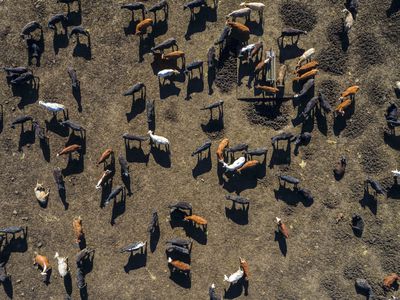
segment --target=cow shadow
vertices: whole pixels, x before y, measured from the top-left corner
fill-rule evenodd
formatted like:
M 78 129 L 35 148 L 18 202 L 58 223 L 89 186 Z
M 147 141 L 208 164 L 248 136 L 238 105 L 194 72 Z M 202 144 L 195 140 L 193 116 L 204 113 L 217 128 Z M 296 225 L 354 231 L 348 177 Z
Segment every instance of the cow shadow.
M 387 197 L 389 198 L 396 199 L 400 199 L 400 185 L 398 183 L 397 178 L 395 178 L 395 181 L 393 185 L 387 189 Z
M 4 111 L 3 106 L 4 105 L 0 104 L 0 134 L 3 130 L 4 126 Z
M 255 72 L 251 72 L 254 70 L 254 65 L 252 61 L 244 61 L 241 59 L 239 60 L 238 79 L 238 85 L 240 86 L 242 83 L 242 79 L 247 76 L 249 76 L 249 77 Z M 250 82 L 250 78 L 247 85 L 249 87 Z
M 386 10 L 386 15 L 387 17 L 391 17 L 393 14 L 397 13 L 400 9 L 400 2 L 397 0 L 392 0 L 390 7 Z
M 152 146 L 150 152 L 152 155 L 157 164 L 165 168 L 170 168 L 171 166 L 171 159 L 169 149 L 168 151 L 162 150 L 160 148 Z
M 69 131 L 68 127 L 61 125 L 61 124 L 55 115 L 50 120 L 50 121 L 45 120 L 46 130 L 47 131 L 51 131 L 56 134 L 62 137 L 66 137 L 69 135 Z
M 72 156 L 69 156 L 67 166 L 62 171 L 62 173 L 64 177 L 75 174 L 79 174 L 83 172 L 84 168 L 84 155 L 80 153 L 78 155 L 78 159 L 72 158 Z
M 287 244 L 286 239 L 281 232 L 277 231 L 275 231 L 275 237 L 274 241 L 278 242 L 278 245 L 281 252 L 284 257 L 286 257 L 287 253 Z
M 140 20 L 131 19 L 128 25 L 128 26 L 123 28 L 125 36 L 130 35 L 135 35 L 136 29 L 137 24 L 139 24 Z
M 200 7 L 199 12 L 194 14 L 190 19 L 185 35 L 185 40 L 190 40 L 192 35 L 196 33 L 202 32 L 206 29 L 206 25 L 207 21 L 210 22 L 216 22 L 217 18 L 217 8 L 216 6 L 212 7 L 208 6 L 204 6 Z
M 191 278 L 189 275 L 179 272 L 173 272 L 171 266 L 169 266 L 170 270 L 170 279 L 177 284 L 183 288 L 188 289 L 192 288 L 191 287 Z
M 151 33 L 154 38 L 161 36 L 167 33 L 168 31 L 168 20 L 166 17 L 164 20 L 160 20 L 155 23 L 154 22 L 153 28 Z
M 49 143 L 47 138 L 45 139 L 40 139 L 40 146 L 42 153 L 44 159 L 48 162 L 50 162 L 50 148 Z
M 19 109 L 23 109 L 28 105 L 35 103 L 38 99 L 39 92 L 40 86 L 40 82 L 39 78 L 37 78 L 32 82 L 28 83 L 24 83 L 16 85 L 12 85 L 12 93 L 14 97 L 20 97 L 20 100 L 17 106 L 18 106 Z
M 128 122 L 129 122 L 136 117 L 136 116 L 145 111 L 146 105 L 145 97 L 141 97 L 137 99 L 136 100 L 134 94 L 132 97 L 131 111 L 128 113 L 126 113 L 127 121 Z
M 346 52 L 348 50 L 350 43 L 348 34 L 343 30 L 342 31 L 338 33 L 338 37 L 341 43 L 341 47 L 342 51 Z
M 224 291 L 224 295 L 223 299 L 234 299 L 241 296 L 243 292 L 243 283 L 244 279 L 242 277 L 240 280 L 233 284 L 233 283 L 229 285 L 228 289 L 225 288 Z
M 127 273 L 131 272 L 130 271 L 138 269 L 146 266 L 147 262 L 147 248 L 146 246 L 144 253 L 137 252 L 136 254 L 131 253 L 128 259 L 128 261 L 124 267 L 124 271 Z
M 279 55 L 279 61 L 282 65 L 287 60 L 293 59 L 297 57 L 299 57 L 306 51 L 303 49 L 299 48 L 297 44 L 288 44 L 284 45 L 282 41 L 281 44 L 278 39 Z
M 387 145 L 396 150 L 400 150 L 400 136 L 396 136 L 395 134 L 391 134 L 387 132 L 384 132 L 384 141 Z
M 250 30 L 250 31 L 252 35 L 261 36 L 264 34 L 263 23 L 263 19 L 260 19 L 259 22 L 257 22 L 253 20 L 247 20 L 245 24 Z
M 191 94 L 196 93 L 201 93 L 204 89 L 204 84 L 203 77 L 202 74 L 200 78 L 198 77 L 190 78 L 188 79 L 186 96 L 185 100 L 190 100 L 191 98 Z
M 288 141 L 286 149 L 281 148 L 281 149 L 274 146 L 273 147 L 272 155 L 271 156 L 269 166 L 271 168 L 276 165 L 290 165 L 291 163 L 291 143 L 289 142 Z
M 29 144 L 33 144 L 35 141 L 35 134 L 33 128 L 30 129 L 25 131 L 21 126 L 20 139 L 19 137 L 18 151 L 21 151 L 23 147 Z
M 169 82 L 169 84 L 163 84 L 159 83 L 160 99 L 165 99 L 171 96 L 179 96 L 181 89 L 176 86 L 174 82 Z
M 299 194 L 296 189 L 292 189 L 288 188 L 283 185 L 280 185 L 278 190 L 274 190 L 275 199 L 284 201 L 287 204 L 293 206 L 297 206 L 299 202 L 300 203 L 301 203 L 305 206 L 303 207 L 308 207 L 312 205 L 314 203 L 309 200 L 306 199 Z
M 377 199 L 366 190 L 364 188 L 364 193 L 363 197 L 359 202 L 360 204 L 363 208 L 368 207 L 373 214 L 376 215 L 377 213 Z
M 111 216 L 111 222 L 110 222 L 112 226 L 115 225 L 115 220 L 125 212 L 126 208 L 126 197 L 125 193 L 122 193 L 121 199 L 118 202 L 118 198 L 117 196 L 113 202 L 113 204 Z
M 312 133 L 313 129 L 314 129 L 315 119 L 315 115 L 316 109 L 314 108 L 310 113 L 308 118 L 304 118 L 303 116 L 302 128 L 301 131 L 302 133 L 307 132 Z
M 249 208 L 249 204 L 246 205 L 240 209 L 237 208 L 235 203 L 233 201 L 231 208 L 225 207 L 225 213 L 226 217 L 230 219 L 237 224 L 242 225 L 246 225 L 249 223 L 248 214 Z
M 100 204 L 100 208 L 104 208 L 105 206 L 105 202 L 107 199 L 109 194 L 111 193 L 112 189 L 112 178 L 109 179 L 111 180 L 109 180 L 102 185 L 101 190 Z
M 184 221 L 184 217 L 188 215 L 186 213 L 179 210 L 175 210 L 170 213 L 170 224 L 171 228 L 182 227 L 186 226 L 186 222 Z
M 71 274 L 69 271 L 66 276 L 63 277 L 63 281 L 65 290 L 68 295 L 71 296 L 72 292 L 72 281 Z
M 66 193 L 65 186 L 64 184 L 64 189 L 59 189 L 58 192 L 59 197 L 63 205 L 65 210 L 67 210 L 69 206 L 69 204 L 66 200 Z
M 54 31 L 53 38 L 53 48 L 55 55 L 58 55 L 60 49 L 67 48 L 69 44 L 68 32 L 67 27 L 64 27 L 62 33 L 58 33 L 55 29 Z
M 214 119 L 210 118 L 208 122 L 205 124 L 201 124 L 201 129 L 202 127 L 203 132 L 208 133 L 213 133 L 221 131 L 224 129 L 224 125 L 223 114 L 219 114 L 219 115 L 218 119 Z
M 82 15 L 81 0 L 78 0 L 77 3 L 78 6 L 76 10 L 75 11 L 71 11 L 70 4 L 66 4 L 68 5 L 68 10 L 67 14 L 68 24 L 70 26 L 77 26 L 81 25 L 82 21 Z
M 315 115 L 316 117 L 318 130 L 324 135 L 327 136 L 328 130 L 327 118 L 327 114 L 323 113 L 322 110 L 323 109 L 318 108 Z
M 341 132 L 346 128 L 347 124 L 347 120 L 349 120 L 354 113 L 355 109 L 355 102 L 354 99 L 348 108 L 345 112 L 343 116 L 339 114 L 334 118 L 333 131 L 335 135 L 336 136 L 340 135 Z
M 239 194 L 245 190 L 250 189 L 254 189 L 257 185 L 257 178 L 253 176 L 249 177 L 250 176 L 240 176 L 237 174 L 233 174 L 230 172 L 226 172 L 225 175 L 227 179 L 225 180 L 222 176 L 223 182 L 223 188 L 230 193 L 234 193 Z
M 13 299 L 13 294 L 14 294 L 13 290 L 13 286 L 11 278 L 9 278 L 2 283 L 2 284 L 4 291 L 6 294 L 8 298 Z
M 207 156 L 203 158 L 201 158 L 198 156 L 196 165 L 192 170 L 192 175 L 195 179 L 196 178 L 201 175 L 208 172 L 212 169 L 212 163 L 210 150 L 209 149 Z
M 145 36 L 147 37 L 140 36 L 139 41 L 138 54 L 139 62 L 143 62 L 144 60 L 144 55 L 151 52 L 151 48 L 155 45 L 153 32 L 150 33 Z
M 91 60 L 92 56 L 91 43 L 91 39 L 89 34 L 87 37 L 87 43 L 85 44 L 80 42 L 79 38 L 77 38 L 77 42 L 73 51 L 73 56 L 76 57 L 80 57 L 85 59 L 86 60 Z
M 152 253 L 155 252 L 156 249 L 160 238 L 160 227 L 158 226 L 157 225 L 154 231 L 150 233 L 150 250 Z
M 183 227 L 187 236 L 188 236 L 199 243 L 199 244 L 206 245 L 207 243 L 207 231 L 205 231 L 200 227 L 195 225 L 190 222 L 185 222 L 184 220 L 183 225 Z
M 0 261 L 3 262 L 7 263 L 12 252 L 13 253 L 23 253 L 27 251 L 28 250 L 27 235 L 27 230 L 26 228 L 25 233 L 26 234 L 16 237 L 12 237 L 11 239 L 7 240 L 5 245 L 0 253 Z
M 216 78 L 216 68 L 214 67 L 208 67 L 207 79 L 208 87 L 208 94 L 211 95 L 212 95 L 214 91 L 213 89 L 213 85 Z
M 128 162 L 133 162 L 144 163 L 147 165 L 149 158 L 150 153 L 146 154 L 144 152 L 142 148 L 140 146 L 139 148 L 133 147 L 129 147 L 129 145 L 127 143 L 125 146 L 126 156 L 126 158 Z
M 78 111 L 81 112 L 82 112 L 82 104 L 81 91 L 80 84 L 78 84 L 77 87 L 73 87 L 72 85 L 72 94 L 77 103 L 78 107 Z

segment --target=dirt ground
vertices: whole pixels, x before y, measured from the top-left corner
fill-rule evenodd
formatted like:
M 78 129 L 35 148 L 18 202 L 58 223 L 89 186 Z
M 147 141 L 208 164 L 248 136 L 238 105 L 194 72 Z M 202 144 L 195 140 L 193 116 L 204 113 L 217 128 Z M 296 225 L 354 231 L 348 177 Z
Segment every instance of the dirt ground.
M 71 21 L 90 30 L 90 49 L 82 36 L 80 45 L 62 35 L 54 39 L 52 30 L 45 28 L 40 67 L 33 63 L 29 67 L 40 80 L 38 90 L 11 90 L 3 74 L 0 84 L 0 95 L 4 110 L 0 138 L 0 187 L 0 227 L 15 225 L 28 226 L 27 245 L 13 248 L 2 256 L 12 277 L 12 285 L 0 290 L 0 299 L 64 299 L 68 292 L 74 300 L 80 297 L 76 282 L 75 255 L 79 250 L 74 241 L 72 223 L 73 217 L 82 216 L 87 246 L 95 249 L 93 268 L 86 276 L 88 299 L 207 299 L 209 284 L 216 283 L 218 293 L 230 299 L 365 299 L 356 293 L 354 282 L 356 278 L 366 278 L 377 296 L 387 299 L 400 293 L 382 289 L 383 276 L 393 272 L 400 273 L 400 186 L 396 185 L 390 172 L 399 166 L 400 139 L 387 133 L 384 115 L 389 102 L 398 102 L 393 87 L 395 81 L 399 79 L 400 14 L 394 0 L 360 1 L 359 12 L 347 44 L 341 35 L 341 11 L 344 6 L 341 0 L 267 1 L 262 27 L 254 11 L 248 24 L 253 33 L 249 42 L 264 41 L 265 49 L 272 48 L 289 68 L 285 89 L 285 95 L 294 95 L 291 82 L 297 58 L 304 50 L 315 47 L 321 70 L 316 79 L 315 92 L 324 91 L 332 105 L 337 104 L 339 92 L 356 83 L 361 87 L 352 111 L 338 121 L 330 115 L 325 118 L 319 113 L 304 125 L 295 121 L 305 105 L 290 101 L 274 104 L 251 103 L 237 100 L 237 92 L 250 95 L 249 78 L 244 76 L 236 91 L 236 59 L 227 56 L 219 61 L 214 84 L 205 64 L 203 79 L 189 80 L 182 75 L 173 84 L 160 88 L 155 74 L 159 67 L 148 52 L 150 47 L 170 37 L 175 37 L 181 50 L 185 51 L 187 63 L 197 59 L 206 61 L 207 50 L 219 36 L 224 26 L 225 15 L 239 6 L 240 0 L 220 0 L 217 8 L 202 8 L 195 21 L 190 22 L 190 12 L 182 9 L 183 1 L 169 0 L 169 20 L 163 21 L 163 13 L 158 14 L 159 24 L 140 46 L 138 37 L 132 34 L 136 21 L 130 23 L 131 14 L 119 8 L 123 1 L 82 0 L 80 14 L 76 3 L 71 6 Z M 28 66 L 26 44 L 18 35 L 27 22 L 36 20 L 45 27 L 50 16 L 67 10 L 67 6 L 48 0 L 0 0 L 0 66 Z M 267 146 L 269 150 L 262 171 L 229 178 L 219 174 L 215 152 L 221 137 L 229 137 L 231 144 L 248 143 L 251 148 Z M 103 170 L 96 162 L 103 150 L 114 148 L 116 158 L 122 153 L 130 161 L 130 189 L 125 202 L 101 207 L 101 202 L 111 189 L 123 184 L 118 163 L 111 187 L 102 191 L 96 190 L 95 186 Z M 121 95 L 138 80 L 147 83 L 147 99 L 155 101 L 155 132 L 171 140 L 171 155 L 152 149 L 146 141 L 141 148 L 125 149 L 121 135 L 126 132 L 143 135 L 148 131 L 145 101 Z M 55 156 L 64 146 L 82 140 L 51 122 L 51 115 L 38 105 L 39 100 L 63 103 L 69 109 L 69 118 L 86 128 L 85 150 L 80 161 L 67 162 L 67 158 Z M 164 242 L 171 237 L 185 237 L 187 232 L 194 238 L 191 260 L 191 280 L 170 276 Z M 208 236 L 180 227 L 170 228 L 168 203 L 187 201 L 193 204 L 193 212 L 208 219 Z M 149 245 L 146 258 L 119 253 L 118 249 L 134 241 L 150 241 L 147 229 L 153 209 L 157 210 L 160 220 L 160 234 L 157 245 Z M 283 144 L 274 152 L 269 139 L 282 130 L 293 132 L 313 131 L 310 145 L 300 147 L 297 155 Z M 9 123 L 22 114 L 31 115 L 48 129 L 49 147 L 40 147 L 39 139 L 34 140 L 29 124 L 20 135 L 20 125 L 11 130 Z M 306 202 L 295 193 L 279 187 L 277 174 L 289 174 L 302 180 L 299 186 L 311 189 L 314 199 L 312 203 Z M 230 289 L 222 276 L 238 270 L 239 256 L 246 258 L 250 266 L 251 276 L 247 290 L 240 284 Z M 292 26 L 309 31 L 295 46 L 279 47 L 276 40 L 284 26 Z M 48 285 L 42 283 L 40 272 L 31 265 L 34 250 L 49 257 L 54 268 Z M 381 196 L 376 200 L 364 193 L 363 182 L 369 176 L 381 182 L 387 191 L 387 197 Z M 234 192 L 250 199 L 249 214 L 233 211 L 224 196 Z M 69 258 L 72 284 L 60 278 L 53 257 L 56 251 Z M 199 108 L 221 99 L 224 100 L 224 122 L 209 121 L 209 113 Z M 60 167 L 65 175 L 66 205 L 60 201 L 52 174 L 54 167 Z M 48 206 L 44 209 L 38 205 L 33 190 L 37 181 L 51 188 Z M 197 159 L 189 154 L 208 138 L 212 139 L 211 155 L 196 167 Z M 334 179 L 332 169 L 342 154 L 347 157 L 349 166 L 341 182 Z M 353 234 L 349 221 L 354 212 L 364 217 L 365 229 L 361 238 Z M 291 231 L 286 246 L 276 233 L 275 216 L 281 217 Z M 80 95 L 73 95 L 67 71 L 68 66 L 75 68 L 81 83 Z M 335 219 L 341 213 L 344 218 L 337 224 Z M 144 1 L 148 8 L 157 1 Z

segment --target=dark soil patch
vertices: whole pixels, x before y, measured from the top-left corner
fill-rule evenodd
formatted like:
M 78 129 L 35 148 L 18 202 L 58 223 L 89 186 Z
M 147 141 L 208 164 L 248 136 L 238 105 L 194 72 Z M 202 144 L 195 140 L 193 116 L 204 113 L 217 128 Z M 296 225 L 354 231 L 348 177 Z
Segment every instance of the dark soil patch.
M 341 89 L 340 83 L 335 80 L 329 79 L 330 80 L 326 80 L 322 81 L 319 85 L 319 89 L 318 90 L 324 94 L 327 98 L 331 106 L 334 107 L 337 105 L 337 101 L 340 95 Z
M 249 104 L 246 113 L 248 119 L 251 123 L 261 125 L 267 126 L 277 130 L 281 129 L 287 125 L 289 121 L 289 109 L 287 105 L 277 106 L 273 106 L 266 104 L 263 103 L 259 104 Z
M 332 195 L 326 195 L 328 196 L 324 197 L 322 201 L 325 206 L 330 209 L 333 209 L 339 206 L 340 204 L 340 200 L 339 198 Z
M 355 114 L 354 114 L 350 120 L 348 120 L 346 127 L 343 132 L 342 136 L 349 138 L 356 138 L 361 136 L 362 134 L 366 129 L 369 124 L 374 122 L 374 117 L 369 113 L 365 111 L 360 110 L 356 110 Z
M 175 123 L 178 121 L 178 114 L 176 110 L 176 106 L 172 104 L 170 107 L 165 110 L 165 117 L 167 120 L 172 122 Z
M 345 53 L 341 50 L 336 47 L 330 47 L 328 48 L 322 49 L 316 59 L 319 63 L 319 68 L 323 71 L 338 75 L 343 75 L 347 68 L 347 57 Z
M 386 21 L 382 22 L 382 33 L 390 42 L 395 44 L 399 46 L 400 44 L 400 38 L 399 40 L 400 32 L 400 13 L 396 13 L 388 17 Z
M 385 159 L 386 155 L 379 147 L 376 143 L 371 142 L 372 138 L 365 143 L 363 143 L 359 150 L 361 154 L 361 163 L 365 172 L 370 175 L 375 175 L 384 171 L 388 167 L 388 163 Z
M 390 101 L 390 91 L 382 89 L 382 83 L 385 82 L 385 78 L 381 76 L 376 76 L 378 77 L 374 77 L 365 85 L 366 87 L 369 102 L 374 105 L 380 107 L 389 101 Z
M 298 29 L 304 30 L 309 32 L 314 28 L 317 23 L 317 18 L 314 10 L 300 2 L 293 1 L 283 4 L 280 9 L 280 14 L 283 21 L 286 26 L 292 27 Z
M 215 84 L 219 89 L 221 92 L 226 93 L 232 90 L 235 86 L 237 82 L 237 60 L 234 56 L 230 56 L 225 59 L 221 61 L 220 61 L 216 75 Z
M 347 38 L 346 37 L 343 31 L 343 20 L 340 18 L 336 18 L 328 25 L 327 30 L 326 32 L 328 41 L 332 43 L 332 44 L 336 46 L 340 46 L 342 43 L 343 39 Z
M 371 33 L 364 32 L 360 34 L 355 42 L 355 47 L 357 55 L 359 55 L 359 64 L 360 68 L 365 68 L 365 66 L 372 65 L 382 64 L 384 61 L 384 52 L 375 35 Z
M 345 278 L 349 280 L 354 280 L 358 278 L 364 278 L 366 273 L 362 267 L 362 264 L 364 264 L 357 259 L 353 257 L 351 261 L 352 262 L 350 262 L 344 266 L 343 273 L 344 278 Z
M 322 288 L 324 289 L 331 299 L 343 300 L 348 299 L 349 299 L 343 289 L 338 282 L 338 279 L 332 274 L 331 276 L 327 276 L 321 279 L 320 283 Z

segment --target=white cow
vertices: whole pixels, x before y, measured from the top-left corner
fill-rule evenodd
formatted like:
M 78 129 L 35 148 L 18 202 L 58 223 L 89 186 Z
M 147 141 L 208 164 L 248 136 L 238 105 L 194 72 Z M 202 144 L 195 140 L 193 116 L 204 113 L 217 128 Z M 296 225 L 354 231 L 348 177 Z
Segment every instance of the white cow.
M 225 169 L 225 173 L 226 171 L 230 171 L 232 172 L 236 170 L 242 166 L 245 162 L 246 161 L 245 157 L 241 157 L 236 160 L 230 165 L 226 164 L 228 163 L 223 162 L 223 166 Z
M 60 257 L 58 253 L 59 252 L 56 252 L 54 258 L 57 259 L 58 263 L 58 270 L 60 274 L 61 277 L 65 277 L 68 273 L 69 272 L 68 263 L 68 257 Z
M 227 275 L 224 275 L 224 281 L 226 281 L 232 284 L 234 284 L 238 282 L 243 276 L 244 275 L 244 271 L 243 270 L 239 268 L 239 270 L 232 274 L 228 277 Z
M 300 67 L 301 63 L 310 59 L 311 59 L 312 55 L 315 53 L 315 49 L 313 48 L 311 48 L 309 49 L 303 53 L 303 54 L 299 59 L 297 66 Z
M 60 111 L 64 111 L 65 110 L 65 106 L 61 104 L 52 102 L 49 102 L 39 101 L 39 105 L 54 113 L 56 113 Z
M 148 133 L 150 137 L 151 142 L 155 144 L 156 146 L 163 145 L 165 146 L 166 150 L 169 150 L 170 143 L 168 139 L 164 137 L 156 135 L 155 136 L 151 130 L 149 130 Z

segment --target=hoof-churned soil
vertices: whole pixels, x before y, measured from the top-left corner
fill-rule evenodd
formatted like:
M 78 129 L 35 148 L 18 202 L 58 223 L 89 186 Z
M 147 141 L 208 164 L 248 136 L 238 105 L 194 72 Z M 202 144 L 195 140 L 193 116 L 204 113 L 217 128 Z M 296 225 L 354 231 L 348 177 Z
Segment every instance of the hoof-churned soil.
M 377 297 L 400 296 L 399 291 L 384 289 L 382 280 L 387 274 L 400 271 L 399 231 L 400 189 L 390 171 L 399 168 L 400 133 L 387 131 L 384 115 L 390 102 L 398 103 L 393 87 L 399 78 L 400 13 L 397 1 L 360 1 L 359 13 L 348 36 L 342 31 L 343 1 L 334 0 L 268 1 L 262 22 L 254 11 L 246 24 L 251 32 L 249 43 L 264 41 L 264 51 L 272 48 L 277 56 L 277 71 L 282 61 L 288 68 L 282 101 L 253 101 L 237 100 L 238 95 L 256 95 L 252 70 L 261 58 L 242 63 L 235 57 L 238 44 L 231 42 L 224 50 L 214 45 L 226 23 L 225 16 L 239 7 L 240 0 L 208 2 L 191 20 L 189 10 L 183 10 L 183 1 L 168 0 L 169 12 L 166 20 L 163 12 L 157 12 L 157 24 L 141 39 L 133 34 L 142 14 L 120 9 L 124 1 L 81 0 L 81 7 L 75 1 L 71 7 L 53 0 L 0 0 L 0 66 L 28 66 L 38 79 L 35 87 L 25 86 L 15 89 L 7 84 L 5 73 L 0 74 L 0 102 L 3 106 L 0 122 L 0 226 L 28 226 L 26 242 L 11 241 L 10 246 L 1 249 L 0 261 L 5 261 L 13 284 L 0 287 L 0 299 L 64 299 L 69 294 L 73 299 L 86 298 L 77 288 L 75 256 L 78 250 L 71 221 L 81 215 L 87 246 L 95 250 L 93 266 L 86 268 L 87 299 L 207 299 L 208 288 L 213 282 L 225 299 L 366 299 L 355 291 L 354 282 L 357 278 L 367 279 Z M 268 151 L 260 166 L 242 174 L 224 174 L 215 154 L 218 143 L 224 137 L 229 138 L 231 146 L 247 142 L 250 149 L 267 147 Z M 176 38 L 179 49 L 185 52 L 186 64 L 196 60 L 204 60 L 203 74 L 195 69 L 190 78 L 182 72 L 170 81 L 157 80 L 156 73 L 164 68 L 182 69 L 182 60 L 163 62 L 159 56 L 151 54 L 150 48 L 171 37 Z M 304 123 L 302 113 L 308 100 L 320 91 L 324 93 L 333 109 L 339 104 L 340 93 L 352 84 L 361 86 L 353 104 L 342 118 L 316 109 Z M 291 99 L 302 88 L 292 82 L 298 57 L 312 47 L 320 70 L 315 79 L 314 94 L 300 100 Z M 190 259 L 183 260 L 191 264 L 191 278 L 171 273 L 167 260 L 165 241 L 174 237 L 194 239 Z M 168 205 L 179 201 L 191 202 L 194 214 L 208 219 L 208 234 L 187 224 L 171 223 Z M 86 138 L 61 126 L 38 104 L 39 100 L 61 103 L 68 108 L 68 118 L 86 128 Z M 24 25 L 35 19 L 43 26 L 43 36 L 37 31 L 32 36 L 40 41 L 40 63 L 28 59 L 27 43 L 18 36 Z M 55 34 L 47 26 L 48 19 L 58 13 L 68 14 L 70 25 L 81 25 L 89 30 L 91 37 L 69 38 L 72 26 Z M 122 134 L 146 135 L 149 129 L 169 139 L 171 155 L 147 142 L 123 143 Z M 96 163 L 106 148 L 114 149 L 115 173 L 111 182 L 98 191 L 95 187 L 106 166 Z M 270 138 L 282 132 L 312 132 L 310 143 L 296 147 L 284 141 L 272 148 Z M 10 128 L 11 122 L 21 115 L 31 115 L 46 131 L 49 144 L 40 144 L 29 123 Z M 229 287 L 223 276 L 237 271 L 240 257 L 246 258 L 250 268 L 250 279 Z M 41 273 L 32 266 L 34 251 L 48 257 L 53 268 L 48 286 L 42 282 Z M 299 188 L 310 189 L 314 201 L 305 200 L 290 184 L 280 185 L 277 176 L 284 174 L 300 178 Z M 56 251 L 69 258 L 71 278 L 61 279 L 54 256 Z M 51 189 L 48 205 L 42 208 L 38 203 L 33 190 L 38 182 Z M 147 253 L 131 255 L 118 250 L 134 241 L 147 241 Z M 292 43 L 290 38 L 277 42 L 283 28 L 292 27 L 309 32 Z M 225 199 L 226 194 L 238 194 L 251 200 L 248 211 L 232 207 L 232 202 Z M 57 167 L 61 168 L 65 182 L 65 198 L 58 195 L 52 172 Z M 364 182 L 368 177 L 379 181 L 386 191 L 386 197 L 364 189 Z M 84 146 L 80 156 L 74 153 L 70 159 L 55 154 L 74 142 Z M 356 237 L 350 225 L 353 213 L 364 218 L 365 226 L 362 236 Z M 137 82 L 146 83 L 145 98 L 121 95 Z M 153 209 L 158 211 L 160 232 L 151 238 L 147 231 Z M 342 155 L 347 158 L 346 173 L 340 181 L 334 178 L 333 169 Z M 108 193 L 121 185 L 126 187 L 125 202 L 120 197 L 104 206 Z M 192 157 L 191 153 L 208 139 L 212 140 L 210 156 Z M 80 90 L 72 90 L 66 67 L 75 68 L 80 82 Z M 130 179 L 122 179 L 118 160 L 120 154 L 129 161 Z M 286 242 L 277 231 L 274 217 L 280 217 L 290 230 Z M 207 67 L 207 50 L 214 46 L 216 50 L 215 70 Z M 200 109 L 219 100 L 224 100 L 223 112 Z M 155 116 L 147 122 L 147 101 L 155 101 Z M 143 1 L 148 9 L 158 1 Z

